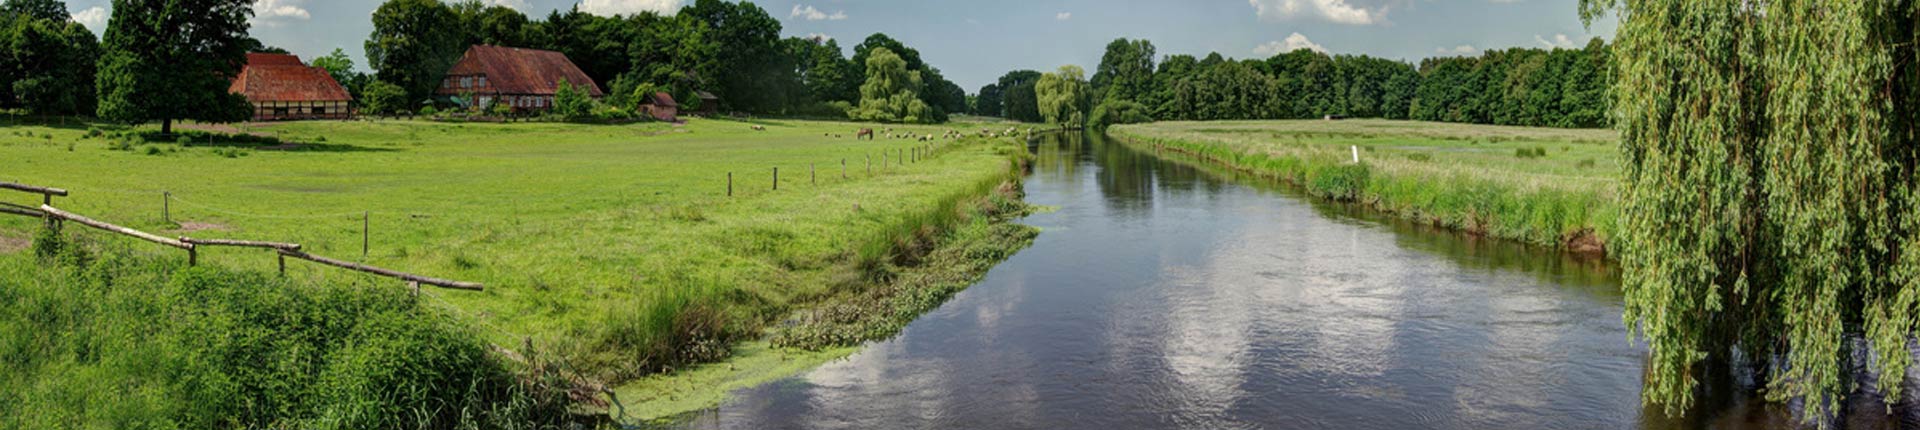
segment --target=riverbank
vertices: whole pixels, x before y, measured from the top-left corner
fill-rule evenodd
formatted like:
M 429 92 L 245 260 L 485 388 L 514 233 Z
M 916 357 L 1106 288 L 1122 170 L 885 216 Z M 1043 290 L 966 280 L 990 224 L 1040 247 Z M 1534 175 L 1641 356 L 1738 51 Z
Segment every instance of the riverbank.
M 544 357 L 588 381 L 613 385 L 723 359 L 758 340 L 795 312 L 893 283 L 902 256 L 922 256 L 983 218 L 963 211 L 1018 175 L 1018 148 L 1012 138 L 854 140 L 854 131 L 865 126 L 924 136 L 974 128 L 969 124 L 891 127 L 838 122 L 697 120 L 683 125 L 450 124 L 406 121 L 306 122 L 249 125 L 248 134 L 273 136 L 275 143 L 207 135 L 166 142 L 146 140 L 143 131 L 102 125 L 32 127 L 0 138 L 0 168 L 10 179 L 66 188 L 75 195 L 55 202 L 61 208 L 165 235 L 299 242 L 314 253 L 346 256 L 368 251 L 354 261 L 487 285 L 483 293 L 428 291 L 422 298 L 486 341 L 515 355 Z M 371 288 L 401 288 L 396 283 L 297 264 L 287 267 L 290 281 L 317 284 L 347 282 Z M 201 263 L 239 271 L 271 272 L 275 259 L 243 251 L 202 252 Z M 34 219 L 0 219 L 0 237 L 23 239 L 40 226 Z
M 1377 120 L 1319 121 L 1273 121 L 1173 122 L 1114 126 L 1108 133 L 1124 142 L 1294 184 L 1317 197 L 1358 204 L 1393 215 L 1439 227 L 1559 249 L 1579 254 L 1603 256 L 1611 246 L 1618 207 L 1614 195 L 1616 159 L 1611 131 L 1551 129 Z

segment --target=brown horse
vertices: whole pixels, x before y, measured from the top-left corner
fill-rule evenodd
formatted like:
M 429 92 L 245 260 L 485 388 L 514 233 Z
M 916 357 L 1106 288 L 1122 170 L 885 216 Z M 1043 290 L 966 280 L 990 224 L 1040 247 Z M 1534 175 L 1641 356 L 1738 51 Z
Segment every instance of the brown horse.
M 856 140 L 857 140 L 863 137 L 867 138 L 867 140 L 875 140 L 875 133 L 873 129 L 869 128 L 863 128 L 858 131 L 856 135 Z

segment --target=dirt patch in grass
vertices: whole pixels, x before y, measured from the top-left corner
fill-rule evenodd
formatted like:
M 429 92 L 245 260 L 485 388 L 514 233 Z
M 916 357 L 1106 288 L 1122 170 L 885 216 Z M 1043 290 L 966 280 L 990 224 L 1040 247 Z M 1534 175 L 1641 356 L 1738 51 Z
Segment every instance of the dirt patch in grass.
M 31 247 L 31 240 L 19 237 L 14 237 L 4 233 L 0 233 L 0 254 L 10 254 L 22 251 Z

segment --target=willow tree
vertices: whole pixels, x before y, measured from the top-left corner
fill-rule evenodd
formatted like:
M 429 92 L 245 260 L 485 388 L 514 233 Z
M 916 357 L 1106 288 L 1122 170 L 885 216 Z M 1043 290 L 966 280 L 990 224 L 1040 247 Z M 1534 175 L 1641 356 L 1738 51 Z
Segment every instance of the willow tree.
M 1916 134 L 1920 43 L 1915 2 L 1871 0 L 1733 1 L 1659 0 L 1582 0 L 1584 20 L 1613 12 L 1620 21 L 1612 59 L 1616 79 L 1613 116 L 1622 134 L 1623 170 L 1620 258 L 1626 299 L 1625 322 L 1648 340 L 1652 357 L 1642 400 L 1672 414 L 1690 407 L 1697 382 L 1721 362 L 1764 371 L 1770 400 L 1803 400 L 1806 421 L 1819 421 L 1839 411 L 1857 363 L 1879 373 L 1877 388 L 1896 402 L 1911 359 L 1910 345 L 1920 298 L 1920 199 L 1916 195 Z M 1871 360 L 1853 361 L 1857 338 Z

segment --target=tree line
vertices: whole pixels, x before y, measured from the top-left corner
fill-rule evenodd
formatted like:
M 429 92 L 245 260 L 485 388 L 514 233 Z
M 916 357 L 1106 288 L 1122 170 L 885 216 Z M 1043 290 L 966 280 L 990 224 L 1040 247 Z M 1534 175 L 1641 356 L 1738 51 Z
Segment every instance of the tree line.
M 533 19 L 514 9 L 475 1 L 387 0 L 372 13 L 373 30 L 364 45 L 371 74 L 356 72 L 354 61 L 341 50 L 310 60 L 347 88 L 364 113 L 414 112 L 435 103 L 435 92 L 447 71 L 471 45 L 485 44 L 562 52 L 608 92 L 606 104 L 632 107 L 645 94 L 661 90 L 690 107 L 699 107 L 701 90 L 718 96 L 719 110 L 757 114 L 843 116 L 880 121 L 938 122 L 969 110 L 967 93 L 922 59 L 918 51 L 884 34 L 870 35 L 848 53 L 831 38 L 780 37 L 781 23 L 759 6 L 747 1 L 698 0 L 670 15 L 649 12 L 620 16 L 599 16 L 572 9 Z M 248 36 L 253 0 L 115 0 L 104 37 L 98 39 L 71 18 L 59 0 L 4 0 L 0 10 L 0 107 L 57 115 L 92 115 L 128 123 L 159 121 L 169 130 L 172 120 L 244 121 L 245 101 L 226 93 L 226 83 L 237 74 L 248 52 L 284 52 Z M 876 76 L 888 81 L 870 93 L 864 90 Z
M 1151 41 L 1120 39 L 1110 43 L 1091 79 L 1083 81 L 1077 68 L 1064 68 L 1050 74 L 1025 69 L 1010 72 L 979 90 L 974 113 L 1035 122 L 1090 123 L 1097 127 L 1109 124 L 1160 120 L 1300 119 L 1332 116 L 1421 120 L 1506 125 L 1562 127 L 1599 127 L 1607 124 L 1608 46 L 1597 37 L 1581 49 L 1513 49 L 1488 51 L 1482 55 L 1428 58 L 1416 64 L 1361 55 L 1332 55 L 1302 48 L 1263 59 L 1231 59 L 1214 52 L 1204 57 L 1177 54 L 1159 58 Z M 1048 79 L 1085 84 L 1063 85 L 1041 86 Z
M 599 16 L 574 10 L 550 12 L 544 19 L 532 19 L 511 8 L 468 0 L 449 4 L 436 0 L 388 0 L 373 13 L 374 30 L 364 46 L 376 81 L 392 84 L 405 92 L 407 100 L 426 100 L 469 45 L 482 44 L 550 50 L 568 55 L 592 79 L 605 85 L 612 105 L 635 103 L 638 92 L 665 91 L 686 104 L 697 104 L 696 90 L 716 94 L 721 110 L 763 114 L 847 115 L 853 106 L 864 103 L 861 88 L 871 77 L 867 61 L 874 51 L 883 48 L 901 58 L 905 69 L 921 77 L 913 97 L 929 109 L 915 121 L 944 121 L 948 113 L 966 112 L 965 92 L 919 58 L 919 52 L 884 34 L 874 34 L 855 46 L 850 58 L 835 39 L 826 38 L 779 37 L 783 24 L 757 5 L 746 1 L 699 0 L 671 15 L 648 12 L 622 16 Z

